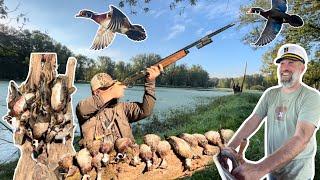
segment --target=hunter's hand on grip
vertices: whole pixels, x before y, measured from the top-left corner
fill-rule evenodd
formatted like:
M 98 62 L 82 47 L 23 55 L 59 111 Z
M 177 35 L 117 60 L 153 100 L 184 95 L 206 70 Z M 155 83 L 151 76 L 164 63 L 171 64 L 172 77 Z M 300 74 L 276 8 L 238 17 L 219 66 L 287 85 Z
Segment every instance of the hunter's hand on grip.
M 151 66 L 151 67 L 146 69 L 146 79 L 150 81 L 154 81 L 156 78 L 157 77 L 161 74 L 162 71 L 163 73 L 163 68 L 161 64 L 157 65 L 159 66 Z

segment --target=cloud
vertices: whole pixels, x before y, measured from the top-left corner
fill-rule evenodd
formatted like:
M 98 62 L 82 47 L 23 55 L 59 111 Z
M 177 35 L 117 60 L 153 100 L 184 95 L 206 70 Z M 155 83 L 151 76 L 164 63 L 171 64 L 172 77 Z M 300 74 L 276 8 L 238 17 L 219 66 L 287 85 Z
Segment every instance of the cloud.
M 170 32 L 171 32 L 166 39 L 167 40 L 173 39 L 174 37 L 181 33 L 185 31 L 185 25 L 177 24 L 175 26 L 171 27 Z
M 216 19 L 220 19 L 222 17 L 231 17 L 233 18 L 238 16 L 239 12 L 239 7 L 241 3 L 241 1 L 237 0 L 232 0 L 234 1 L 230 1 L 226 2 L 227 1 L 219 2 L 200 2 L 190 10 L 194 13 L 200 13 L 198 12 L 204 13 L 206 17 L 210 20 Z
M 168 11 L 165 9 L 161 9 L 163 10 L 152 10 L 151 9 L 150 14 L 153 15 L 154 18 L 157 18 L 166 13 Z
M 199 28 L 196 32 L 197 37 L 198 36 L 202 36 L 203 34 L 204 28 L 200 27 L 202 28 Z

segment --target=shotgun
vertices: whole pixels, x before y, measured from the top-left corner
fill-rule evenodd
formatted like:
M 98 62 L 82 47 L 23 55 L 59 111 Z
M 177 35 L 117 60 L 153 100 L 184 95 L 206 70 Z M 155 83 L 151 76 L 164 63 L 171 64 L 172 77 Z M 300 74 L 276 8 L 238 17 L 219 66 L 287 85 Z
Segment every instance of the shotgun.
M 151 66 L 158 66 L 160 63 L 163 67 L 164 68 L 174 63 L 184 57 L 189 53 L 189 49 L 195 46 L 199 49 L 211 43 L 212 41 L 211 37 L 235 25 L 235 23 L 231 23 L 213 32 L 194 42 L 181 49 L 174 53 L 162 59 L 156 63 Z M 143 71 L 138 72 L 135 74 L 126 78 L 122 83 L 123 84 L 127 86 L 134 84 L 135 81 L 144 77 L 147 75 L 145 70 L 141 70 Z

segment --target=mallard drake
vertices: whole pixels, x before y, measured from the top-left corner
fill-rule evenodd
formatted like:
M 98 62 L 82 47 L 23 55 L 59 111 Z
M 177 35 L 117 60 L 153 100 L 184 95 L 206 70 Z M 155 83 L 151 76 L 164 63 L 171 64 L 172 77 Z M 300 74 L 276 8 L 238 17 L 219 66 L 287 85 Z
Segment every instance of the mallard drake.
M 120 10 L 111 4 L 109 7 L 110 11 L 100 14 L 93 12 L 89 10 L 82 10 L 75 16 L 78 17 L 87 18 L 92 20 L 100 25 L 92 44 L 91 49 L 98 50 L 108 47 L 108 45 L 112 43 L 116 32 L 125 35 L 130 39 L 134 41 L 141 41 L 146 39 L 146 33 L 144 28 L 140 25 L 136 24 L 132 24 L 127 16 Z
M 274 40 L 281 30 L 283 22 L 284 23 L 289 23 L 291 26 L 296 27 L 300 27 L 304 24 L 302 18 L 297 15 L 291 15 L 286 13 L 288 8 L 288 5 L 286 0 L 272 0 L 272 5 L 271 9 L 267 10 L 265 10 L 259 7 L 250 8 L 247 12 L 247 14 L 258 14 L 268 20 L 267 21 L 267 22 L 262 33 L 261 34 L 259 38 L 253 45 L 258 46 L 263 46 L 269 43 Z

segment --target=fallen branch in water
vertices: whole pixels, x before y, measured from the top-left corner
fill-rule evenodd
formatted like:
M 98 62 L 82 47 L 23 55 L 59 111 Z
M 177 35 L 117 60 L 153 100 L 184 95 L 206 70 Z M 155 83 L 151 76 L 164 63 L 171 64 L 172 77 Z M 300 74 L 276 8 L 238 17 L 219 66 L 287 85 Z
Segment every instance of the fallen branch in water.
M 13 142 L 2 138 L 0 138 L 0 140 L 4 141 L 8 143 L 13 144 Z M 0 143 L 0 145 L 1 145 L 1 144 Z
M 6 128 L 2 130 L 7 130 L 11 132 L 12 134 L 13 132 L 13 130 L 4 123 L 1 121 L 0 120 L 0 124 L 1 124 Z

